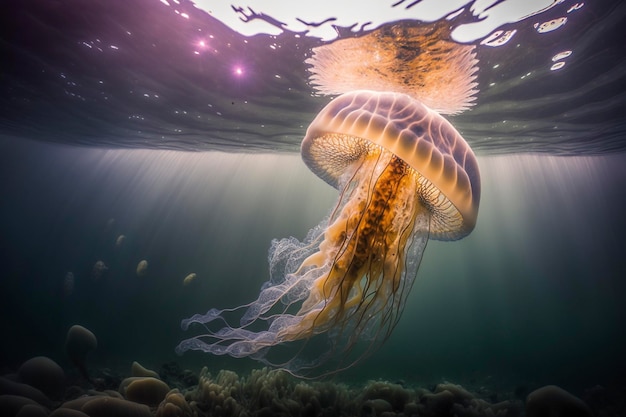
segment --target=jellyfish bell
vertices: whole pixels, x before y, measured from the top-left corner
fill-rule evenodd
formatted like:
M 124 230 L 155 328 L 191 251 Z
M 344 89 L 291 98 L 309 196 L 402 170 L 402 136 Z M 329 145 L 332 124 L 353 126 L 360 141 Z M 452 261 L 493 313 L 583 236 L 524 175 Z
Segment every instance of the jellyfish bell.
M 464 237 L 472 231 L 476 222 L 480 197 L 480 179 L 478 166 L 474 153 L 459 132 L 443 117 L 420 102 L 405 94 L 362 90 L 348 93 L 334 99 L 320 112 L 310 125 L 301 146 L 303 160 L 313 172 L 335 188 L 340 188 L 342 176 L 346 173 L 353 175 L 351 170 L 358 166 L 354 163 L 370 158 L 374 155 L 392 153 L 394 164 L 403 164 L 413 169 L 418 176 L 420 200 L 430 209 L 431 218 L 430 237 L 440 240 L 456 240 Z
M 270 251 L 270 280 L 264 284 L 257 300 L 247 305 L 226 310 L 211 309 L 204 315 L 196 315 L 181 322 L 184 330 L 194 323 L 203 324 L 209 332 L 181 342 L 177 348 L 178 353 L 191 349 L 237 357 L 249 356 L 300 375 L 307 375 L 327 364 L 332 364 L 332 370 L 342 369 L 367 356 L 385 341 L 397 323 L 414 280 L 428 239 L 455 240 L 468 235 L 475 227 L 480 197 L 480 180 L 477 162 L 468 144 L 447 120 L 407 94 L 361 90 L 344 94 L 331 101 L 311 123 L 301 146 L 303 160 L 314 173 L 339 190 L 339 198 L 330 215 L 311 231 L 302 243 L 294 238 L 275 240 Z M 294 345 L 293 351 L 282 349 Z

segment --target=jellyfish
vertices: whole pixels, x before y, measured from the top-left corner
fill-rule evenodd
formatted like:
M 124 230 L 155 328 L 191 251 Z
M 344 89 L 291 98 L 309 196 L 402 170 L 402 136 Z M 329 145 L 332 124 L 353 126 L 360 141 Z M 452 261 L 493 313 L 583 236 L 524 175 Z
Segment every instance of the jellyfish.
M 264 284 L 257 299 L 250 304 L 230 309 L 212 309 L 182 321 L 183 331 L 195 324 L 203 325 L 207 333 L 182 341 L 177 348 L 178 354 L 190 349 L 237 357 L 250 357 L 300 375 L 306 375 L 328 363 L 331 370 L 343 369 L 368 356 L 388 338 L 399 319 L 416 276 L 428 239 L 455 240 L 465 237 L 475 228 L 480 198 L 479 170 L 474 153 L 460 134 L 445 118 L 416 99 L 403 93 L 359 90 L 341 94 L 324 107 L 311 123 L 301 144 L 301 154 L 306 165 L 318 176 L 339 191 L 337 203 L 328 216 L 301 242 L 294 238 L 273 241 L 269 256 L 270 280 Z

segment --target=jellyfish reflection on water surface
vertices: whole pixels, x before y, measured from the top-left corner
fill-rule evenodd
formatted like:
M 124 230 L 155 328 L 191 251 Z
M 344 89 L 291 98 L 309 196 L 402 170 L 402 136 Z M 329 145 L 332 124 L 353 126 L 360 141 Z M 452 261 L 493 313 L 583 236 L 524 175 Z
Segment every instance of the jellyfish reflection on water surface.
M 204 324 L 210 332 L 184 341 L 176 348 L 179 353 L 191 349 L 237 357 L 249 356 L 301 375 L 330 359 L 341 362 L 340 366 L 348 366 L 380 345 L 390 334 L 398 320 L 415 277 L 428 239 L 457 240 L 469 234 L 475 226 L 480 196 L 480 180 L 476 159 L 468 144 L 446 119 L 406 94 L 361 90 L 344 94 L 331 101 L 310 124 L 301 147 L 303 160 L 313 172 L 340 191 L 338 201 L 328 218 L 310 232 L 303 243 L 291 238 L 273 242 L 270 252 L 271 280 L 265 283 L 257 300 L 245 306 L 222 310 L 212 309 L 204 315 L 196 315 L 181 322 L 184 330 L 194 323 Z M 279 346 L 297 341 L 303 342 L 288 359 L 276 363 L 267 356 Z M 239 324 L 234 325 L 227 319 L 244 308 Z M 328 337 L 323 351 L 312 339 Z M 364 349 L 353 349 L 358 341 L 366 341 Z M 209 323 L 217 321 L 217 330 L 211 332 Z M 307 349 L 307 341 L 316 347 Z

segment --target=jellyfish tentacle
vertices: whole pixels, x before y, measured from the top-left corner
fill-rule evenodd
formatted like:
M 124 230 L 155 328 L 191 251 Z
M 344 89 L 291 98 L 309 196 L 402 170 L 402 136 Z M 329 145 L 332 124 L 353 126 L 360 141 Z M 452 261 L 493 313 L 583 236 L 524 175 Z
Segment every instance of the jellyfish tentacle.
M 334 218 L 330 218 L 324 232 L 316 252 L 308 255 L 294 273 L 284 274 L 282 282 L 276 280 L 265 285 L 256 301 L 249 304 L 240 321 L 240 327 L 227 326 L 181 345 L 179 349 L 200 349 L 219 355 L 227 354 L 236 357 L 259 355 L 269 347 L 288 341 L 303 339 L 338 328 L 348 331 L 346 353 L 364 335 L 377 326 L 368 324 L 374 316 L 385 329 L 377 328 L 370 337 L 376 341 L 378 332 L 382 330 L 386 338 L 397 321 L 401 306 L 394 296 L 400 285 L 403 257 L 400 245 L 408 240 L 414 225 L 413 217 L 403 216 L 401 221 L 397 220 L 397 211 L 414 208 L 418 201 L 415 184 L 414 173 L 408 174 L 401 160 L 375 146 L 359 165 L 365 171 L 347 178 L 340 207 L 334 210 Z M 193 322 L 208 324 L 218 319 L 226 320 L 223 315 L 227 310 L 211 309 L 206 316 L 188 319 L 187 326 Z M 267 330 L 256 331 L 246 328 L 262 321 L 270 321 Z M 269 314 L 281 301 L 285 304 L 280 313 Z M 300 309 L 294 314 L 286 314 L 287 310 L 300 304 Z M 397 222 L 402 223 L 398 232 L 394 232 Z

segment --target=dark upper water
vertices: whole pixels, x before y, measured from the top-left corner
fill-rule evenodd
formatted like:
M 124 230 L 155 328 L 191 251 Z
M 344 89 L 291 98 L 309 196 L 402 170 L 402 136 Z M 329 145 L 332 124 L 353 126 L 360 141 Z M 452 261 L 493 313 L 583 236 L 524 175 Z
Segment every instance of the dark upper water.
M 6 2 L 2 15 L 2 77 L 0 81 L 1 135 L 70 144 L 119 147 L 194 150 L 243 150 L 297 151 L 306 126 L 329 98 L 312 96 L 305 59 L 311 55 L 311 48 L 322 43 L 319 39 L 287 31 L 281 34 L 244 37 L 186 0 L 170 7 L 156 0 L 142 0 L 113 4 L 107 1 L 46 1 Z M 518 30 L 510 41 L 499 47 L 482 45 L 476 50 L 480 63 L 477 107 L 451 119 L 477 153 L 544 152 L 554 154 L 601 154 L 623 151 L 625 71 L 626 63 L 622 33 L 625 6 L 622 2 L 594 1 L 572 11 L 577 2 L 567 1 L 543 13 L 517 23 L 504 24 L 500 30 Z M 556 30 L 540 33 L 534 25 L 565 17 L 568 21 Z M 552 57 L 563 51 L 572 51 L 561 70 L 551 71 Z M 517 8 L 513 4 L 500 20 L 511 20 Z M 328 16 L 349 15 L 351 11 L 329 9 Z M 365 18 L 376 19 L 378 12 L 364 10 Z M 413 17 L 410 9 L 400 16 Z
M 304 60 L 324 41 L 293 32 L 245 37 L 189 2 L 129 1 L 4 1 L 0 18 L 0 313 L 4 336 L 0 349 L 3 371 L 34 355 L 45 354 L 64 364 L 63 339 L 68 326 L 81 323 L 99 336 L 99 349 L 91 357 L 93 366 L 128 367 L 134 359 L 153 367 L 173 359 L 187 366 L 247 370 L 256 362 L 192 353 L 177 358 L 173 349 L 184 336 L 179 320 L 211 308 L 244 304 L 254 299 L 267 276 L 267 252 L 271 239 L 292 236 L 302 239 L 332 208 L 337 192 L 309 172 L 296 152 L 308 124 L 330 98 L 314 94 Z M 624 379 L 626 339 L 626 275 L 623 208 L 626 201 L 626 58 L 622 35 L 626 12 L 625 2 L 600 1 L 580 3 L 566 1 L 543 13 L 501 28 L 518 31 L 509 42 L 496 48 L 476 42 L 479 61 L 477 106 L 450 118 L 478 155 L 483 193 L 478 224 L 472 235 L 458 242 L 429 242 L 418 277 L 397 330 L 374 358 L 347 372 L 356 378 L 384 378 L 414 381 L 481 381 L 503 386 L 556 383 L 577 389 Z M 533 25 L 567 16 L 567 23 L 554 31 L 541 33 Z M 553 55 L 572 50 L 561 69 L 551 70 Z M 148 274 L 139 278 L 134 270 L 142 259 L 149 261 Z M 194 271 L 198 278 L 184 287 L 183 278 Z M 99 275 L 93 267 L 100 260 L 108 267 Z M 206 50 L 199 47 L 200 38 L 211 44 Z

